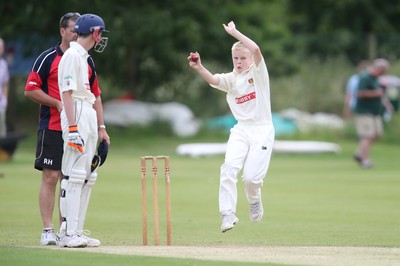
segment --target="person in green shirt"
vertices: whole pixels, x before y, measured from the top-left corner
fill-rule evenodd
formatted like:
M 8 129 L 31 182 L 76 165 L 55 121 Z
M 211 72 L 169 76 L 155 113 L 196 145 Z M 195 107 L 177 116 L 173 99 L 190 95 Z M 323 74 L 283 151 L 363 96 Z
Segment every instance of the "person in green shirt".
M 355 109 L 355 120 L 357 132 L 359 138 L 357 151 L 354 155 L 354 159 L 359 163 L 362 168 L 372 168 L 373 166 L 370 157 L 370 151 L 372 144 L 380 138 L 383 133 L 383 125 L 381 113 L 383 104 L 390 113 L 392 108 L 389 102 L 384 95 L 383 88 L 380 87 L 378 77 L 384 74 L 389 68 L 389 62 L 385 59 L 380 58 L 373 61 L 372 65 L 364 72 L 360 74 L 357 97 L 357 103 Z

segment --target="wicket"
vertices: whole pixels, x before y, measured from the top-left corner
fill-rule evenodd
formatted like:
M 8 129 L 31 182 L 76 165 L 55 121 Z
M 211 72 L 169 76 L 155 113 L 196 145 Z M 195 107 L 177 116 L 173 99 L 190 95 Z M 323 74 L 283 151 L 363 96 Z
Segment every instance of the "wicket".
M 145 156 L 141 157 L 141 174 L 142 196 L 142 221 L 143 245 L 148 245 L 147 215 L 147 203 L 146 180 L 146 173 L 147 169 L 146 161 L 151 159 L 152 163 L 153 198 L 154 224 L 154 245 L 160 245 L 159 230 L 159 221 L 158 198 L 158 191 L 157 164 L 158 160 L 164 160 L 165 188 L 166 186 L 166 216 L 167 238 L 167 245 L 172 245 L 171 211 L 170 188 L 170 163 L 169 156 L 160 155 L 162 156 Z

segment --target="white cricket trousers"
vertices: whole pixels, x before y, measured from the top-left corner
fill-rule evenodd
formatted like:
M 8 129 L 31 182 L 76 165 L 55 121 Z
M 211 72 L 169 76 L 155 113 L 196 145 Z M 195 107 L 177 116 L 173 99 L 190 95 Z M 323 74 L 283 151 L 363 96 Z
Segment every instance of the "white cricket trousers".
M 67 148 L 68 138 L 69 126 L 64 110 L 61 113 L 61 120 L 63 133 L 64 147 L 64 152 L 62 160 L 62 173 L 67 176 L 70 176 L 72 168 L 78 157 L 84 154 L 88 155 L 85 169 L 88 176 L 90 169 L 93 156 L 95 155 L 98 138 L 98 134 L 97 117 L 96 112 L 92 105 L 88 102 L 82 101 L 74 101 L 75 111 L 75 117 L 77 124 L 79 133 L 84 141 L 83 153 L 79 153 L 79 152 L 68 147 Z
M 244 183 L 246 196 L 249 203 L 254 203 L 261 200 L 261 188 L 270 163 L 275 133 L 272 122 L 239 122 L 231 129 L 225 156 L 225 160 L 221 167 L 220 172 L 219 205 L 219 210 L 221 214 L 230 213 L 236 213 L 237 199 L 237 189 L 238 175 L 243 167 L 243 174 L 242 179 Z

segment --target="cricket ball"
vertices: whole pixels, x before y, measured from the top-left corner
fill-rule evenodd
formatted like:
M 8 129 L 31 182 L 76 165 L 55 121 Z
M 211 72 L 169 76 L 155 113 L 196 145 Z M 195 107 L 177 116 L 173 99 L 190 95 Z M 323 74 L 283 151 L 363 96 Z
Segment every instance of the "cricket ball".
M 197 54 L 193 53 L 192 53 L 190 57 L 190 61 L 195 62 L 197 62 L 199 58 L 199 56 Z

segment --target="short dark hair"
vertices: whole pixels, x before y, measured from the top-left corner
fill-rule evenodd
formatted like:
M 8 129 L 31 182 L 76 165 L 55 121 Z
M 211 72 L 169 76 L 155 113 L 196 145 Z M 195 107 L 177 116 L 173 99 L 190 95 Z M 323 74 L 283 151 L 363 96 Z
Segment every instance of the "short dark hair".
M 75 21 L 81 16 L 79 13 L 75 12 L 71 12 L 67 13 L 60 18 L 60 28 L 64 28 L 64 29 L 68 28 L 70 20 Z

